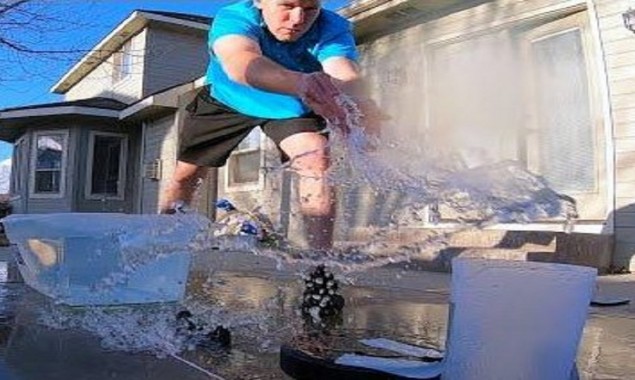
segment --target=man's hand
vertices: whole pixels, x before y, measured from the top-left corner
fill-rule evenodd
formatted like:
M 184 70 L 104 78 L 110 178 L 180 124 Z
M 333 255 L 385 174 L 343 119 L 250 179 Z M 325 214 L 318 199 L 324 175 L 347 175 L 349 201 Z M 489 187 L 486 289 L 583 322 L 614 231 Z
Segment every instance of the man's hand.
M 344 99 L 344 94 L 338 87 L 334 78 L 322 72 L 317 72 L 309 74 L 304 74 L 301 78 L 298 84 L 298 95 L 303 102 L 317 114 L 325 118 L 331 124 L 343 128 L 347 127 L 345 124 L 347 114 L 347 110 L 341 103 Z
M 379 108 L 375 102 L 368 98 L 359 98 L 345 94 L 340 88 L 342 83 L 328 74 L 321 72 L 302 75 L 299 86 L 298 94 L 302 101 L 317 114 L 323 117 L 333 126 L 340 129 L 346 135 L 351 127 L 361 127 L 369 136 L 378 137 L 380 133 L 380 123 L 388 118 Z M 360 125 L 348 125 L 352 121 L 357 121 Z

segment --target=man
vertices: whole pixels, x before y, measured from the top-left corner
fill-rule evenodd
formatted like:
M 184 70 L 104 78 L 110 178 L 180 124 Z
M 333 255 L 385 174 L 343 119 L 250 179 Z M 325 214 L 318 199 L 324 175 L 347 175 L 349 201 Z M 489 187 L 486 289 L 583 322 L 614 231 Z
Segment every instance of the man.
M 161 209 L 168 213 L 172 204 L 178 200 L 189 203 L 200 179 L 206 175 L 208 167 L 219 167 L 224 165 L 231 152 L 254 127 L 259 126 L 277 145 L 285 157 L 292 159 L 292 166 L 300 177 L 299 183 L 300 209 L 304 217 L 309 246 L 314 249 L 326 250 L 331 248 L 332 240 L 334 206 L 331 189 L 326 185 L 325 174 L 329 164 L 327 138 L 323 132 L 326 120 L 341 128 L 346 115 L 336 98 L 344 91 L 351 91 L 359 76 L 356 47 L 349 22 L 335 13 L 321 8 L 321 0 L 244 0 L 222 8 L 216 15 L 209 36 L 210 62 L 206 78 L 208 84 L 187 108 L 188 112 L 183 127 L 179 159 L 172 183 L 166 192 Z

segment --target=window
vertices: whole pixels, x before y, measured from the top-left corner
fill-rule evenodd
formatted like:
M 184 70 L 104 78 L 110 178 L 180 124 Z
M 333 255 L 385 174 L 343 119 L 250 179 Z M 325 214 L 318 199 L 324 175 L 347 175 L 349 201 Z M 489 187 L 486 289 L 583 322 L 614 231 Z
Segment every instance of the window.
M 132 46 L 132 40 L 129 40 L 122 46 L 121 50 L 117 51 L 114 55 L 113 80 L 116 83 L 128 77 L 132 74 L 133 63 Z
M 65 175 L 67 163 L 68 135 L 67 131 L 60 132 L 37 132 L 34 136 L 34 143 L 32 151 L 32 171 L 30 193 L 32 197 L 53 198 L 63 197 L 65 189 Z
M 260 180 L 261 156 L 260 142 L 262 134 L 260 129 L 256 128 L 242 141 L 231 155 L 227 165 L 227 170 L 226 181 L 227 187 L 237 187 L 258 184 Z
M 521 25 L 448 43 L 435 44 L 430 51 L 429 100 L 431 129 L 438 129 L 451 146 L 459 148 L 464 162 L 468 167 L 511 159 L 525 163 L 529 170 L 544 177 L 555 190 L 573 196 L 578 202 L 580 217 L 589 220 L 606 218 L 607 205 L 605 147 L 603 127 L 594 73 L 593 47 L 589 40 L 586 11 L 541 24 Z M 445 219 L 450 214 L 442 211 Z
M 86 198 L 98 199 L 107 198 L 123 199 L 125 186 L 125 165 L 127 157 L 127 137 L 124 135 L 111 133 L 95 132 L 90 133 L 89 145 L 88 180 L 86 184 Z

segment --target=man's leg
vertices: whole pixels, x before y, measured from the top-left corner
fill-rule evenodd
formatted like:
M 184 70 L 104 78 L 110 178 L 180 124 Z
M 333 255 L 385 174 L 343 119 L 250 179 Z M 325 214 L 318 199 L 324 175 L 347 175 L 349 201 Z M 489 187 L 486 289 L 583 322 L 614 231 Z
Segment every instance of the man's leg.
M 334 210 L 333 193 L 326 180 L 326 173 L 329 163 L 327 140 L 324 135 L 313 132 L 302 132 L 288 137 L 281 141 L 280 147 L 292 160 L 291 167 L 299 176 L 299 187 L 300 209 L 304 217 L 305 227 L 310 248 L 324 250 L 332 248 L 333 238 Z
M 200 180 L 207 175 L 208 168 L 178 160 L 172 180 L 165 191 L 159 209 L 161 213 L 166 213 L 170 211 L 176 201 L 182 201 L 187 205 L 191 204 L 192 199 Z

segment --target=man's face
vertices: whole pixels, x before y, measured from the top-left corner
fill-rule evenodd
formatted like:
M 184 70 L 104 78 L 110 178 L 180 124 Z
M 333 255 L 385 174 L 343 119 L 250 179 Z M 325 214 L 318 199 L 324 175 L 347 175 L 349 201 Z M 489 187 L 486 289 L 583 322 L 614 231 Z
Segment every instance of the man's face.
M 269 30 L 277 40 L 284 42 L 292 42 L 297 40 L 308 31 L 318 17 L 321 7 L 321 0 L 256 0 L 255 3 L 261 9 L 263 18 Z

